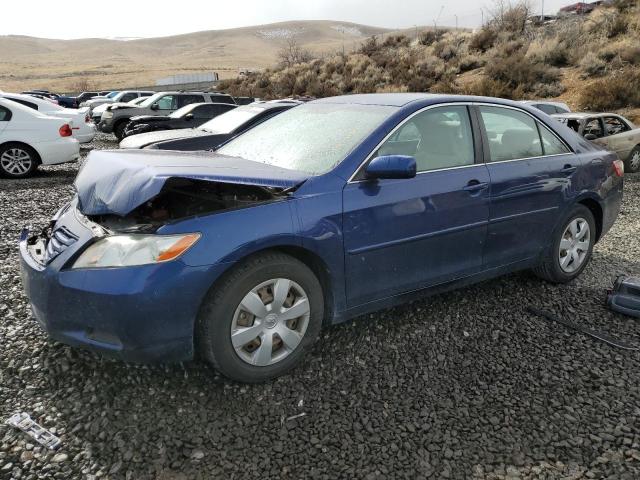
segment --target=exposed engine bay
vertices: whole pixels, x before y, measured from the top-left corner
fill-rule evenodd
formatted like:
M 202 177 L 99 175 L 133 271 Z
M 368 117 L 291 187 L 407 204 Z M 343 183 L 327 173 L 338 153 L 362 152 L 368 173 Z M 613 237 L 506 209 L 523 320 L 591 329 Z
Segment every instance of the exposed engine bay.
M 167 181 L 158 195 L 136 208 L 124 217 L 113 215 L 96 215 L 87 217 L 92 221 L 111 231 L 118 232 L 153 232 L 163 225 L 177 220 L 247 207 L 278 200 L 286 197 L 287 193 L 286 189 L 250 185 L 236 184 L 181 178 L 172 178 Z

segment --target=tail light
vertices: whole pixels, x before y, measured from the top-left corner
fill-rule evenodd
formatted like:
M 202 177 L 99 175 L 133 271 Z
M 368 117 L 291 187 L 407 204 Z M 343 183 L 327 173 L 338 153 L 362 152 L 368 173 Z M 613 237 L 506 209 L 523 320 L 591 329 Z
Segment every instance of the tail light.
M 69 124 L 63 124 L 59 129 L 59 133 L 61 137 L 68 137 L 72 136 L 72 130 Z
M 623 177 L 624 173 L 624 163 L 623 161 L 618 159 L 618 160 L 613 161 L 613 166 L 615 174 L 619 177 Z

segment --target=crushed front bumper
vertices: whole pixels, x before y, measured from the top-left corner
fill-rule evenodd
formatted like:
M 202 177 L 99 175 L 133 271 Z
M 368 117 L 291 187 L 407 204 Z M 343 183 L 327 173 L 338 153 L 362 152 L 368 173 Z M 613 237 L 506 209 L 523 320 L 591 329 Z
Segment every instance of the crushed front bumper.
M 22 232 L 20 243 L 22 281 L 35 318 L 51 338 L 66 344 L 82 347 L 125 360 L 139 362 L 161 361 L 168 362 L 192 359 L 195 320 L 202 300 L 221 266 L 190 267 L 178 260 L 159 264 L 123 268 L 71 269 L 70 264 L 85 247 L 96 239 L 95 232 L 76 218 L 74 207 L 69 209 L 52 225 L 52 237 L 61 229 L 76 239 L 57 249 L 53 258 L 46 256 L 51 239 L 46 235 L 33 235 L 26 229 Z

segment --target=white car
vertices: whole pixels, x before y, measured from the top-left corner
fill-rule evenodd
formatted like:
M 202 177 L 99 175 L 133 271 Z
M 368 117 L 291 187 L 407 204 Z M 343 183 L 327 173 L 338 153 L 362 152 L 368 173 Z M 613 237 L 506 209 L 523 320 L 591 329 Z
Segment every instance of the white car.
M 114 105 L 113 101 L 108 103 L 104 103 L 94 108 L 91 112 L 91 119 L 96 125 L 100 123 L 102 115 L 106 110 L 107 106 Z M 132 105 L 136 106 L 147 98 L 147 96 L 142 96 L 125 103 L 118 102 L 119 105 Z
M 73 134 L 67 119 L 49 116 L 10 100 L 0 98 L 0 175 L 12 178 L 24 178 L 33 174 L 39 165 L 51 165 L 74 161 L 80 157 L 80 144 Z
M 94 109 L 101 105 L 117 103 L 126 103 L 142 96 L 151 96 L 156 92 L 146 91 L 126 90 L 128 91 L 113 92 L 104 97 L 95 97 L 84 102 L 79 107 L 88 107 L 90 110 L 90 115 Z
M 96 134 L 96 126 L 92 123 L 87 111 L 87 109 L 68 109 L 46 100 L 27 95 L 10 93 L 0 93 L 0 98 L 8 99 L 18 103 L 49 116 L 53 116 L 67 119 L 72 129 L 74 137 L 81 143 L 87 143 L 92 141 Z

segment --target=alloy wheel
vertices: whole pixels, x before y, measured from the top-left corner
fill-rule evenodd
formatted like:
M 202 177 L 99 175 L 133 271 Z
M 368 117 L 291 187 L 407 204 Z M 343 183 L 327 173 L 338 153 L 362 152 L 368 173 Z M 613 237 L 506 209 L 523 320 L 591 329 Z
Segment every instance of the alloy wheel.
M 308 296 L 302 287 L 295 282 L 285 278 L 276 278 L 259 284 L 246 294 L 235 311 L 231 327 L 231 342 L 236 353 L 244 362 L 256 366 L 265 366 L 272 365 L 286 358 L 298 347 L 304 336 L 308 326 L 311 312 Z
M 636 150 L 631 157 L 630 162 L 629 161 L 631 168 L 632 172 L 637 172 L 640 168 L 640 150 Z
M 590 228 L 588 222 L 583 218 L 578 217 L 573 219 L 567 226 L 561 238 L 559 249 L 559 263 L 562 270 L 566 273 L 572 273 L 577 271 L 583 264 L 589 252 L 591 238 L 590 233 Z
M 19 148 L 10 148 L 3 153 L 0 157 L 0 164 L 3 170 L 10 175 L 18 176 L 26 174 L 31 169 L 33 164 L 33 160 L 28 152 Z

